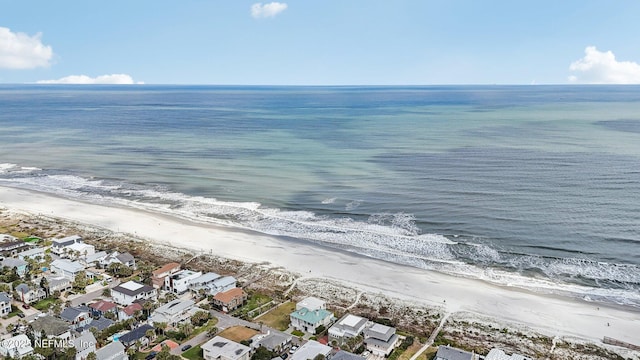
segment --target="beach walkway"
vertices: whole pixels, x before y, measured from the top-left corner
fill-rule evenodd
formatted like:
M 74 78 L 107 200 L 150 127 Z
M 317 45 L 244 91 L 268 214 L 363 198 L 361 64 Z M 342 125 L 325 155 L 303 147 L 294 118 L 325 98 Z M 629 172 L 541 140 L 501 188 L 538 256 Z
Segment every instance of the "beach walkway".
M 442 328 L 448 318 L 448 317 L 452 314 L 448 313 L 443 316 L 443 317 L 438 327 L 434 330 L 425 343 L 410 359 L 411 360 L 415 360 L 432 345 L 436 337 Z

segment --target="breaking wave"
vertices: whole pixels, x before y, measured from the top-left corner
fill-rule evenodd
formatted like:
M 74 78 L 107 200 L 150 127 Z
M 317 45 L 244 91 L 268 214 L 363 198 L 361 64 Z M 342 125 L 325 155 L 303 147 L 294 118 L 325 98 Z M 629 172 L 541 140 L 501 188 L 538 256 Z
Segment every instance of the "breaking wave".
M 0 184 L 51 193 L 75 199 L 105 204 L 116 204 L 170 215 L 197 222 L 213 223 L 311 242 L 387 261 L 486 281 L 503 286 L 510 286 L 543 292 L 563 294 L 593 301 L 611 302 L 640 308 L 640 267 L 636 265 L 607 263 L 577 258 L 558 258 L 512 253 L 492 245 L 490 241 L 458 235 L 422 234 L 413 214 L 378 212 L 361 221 L 344 215 L 320 215 L 310 211 L 290 210 L 267 207 L 257 202 L 232 202 L 174 192 L 164 187 L 132 184 L 112 180 L 87 178 L 65 173 L 57 173 L 30 167 L 22 167 L 15 164 L 0 164 Z M 361 205 L 362 201 L 353 201 L 346 206 L 352 210 Z M 327 198 L 322 204 L 332 204 L 336 198 Z

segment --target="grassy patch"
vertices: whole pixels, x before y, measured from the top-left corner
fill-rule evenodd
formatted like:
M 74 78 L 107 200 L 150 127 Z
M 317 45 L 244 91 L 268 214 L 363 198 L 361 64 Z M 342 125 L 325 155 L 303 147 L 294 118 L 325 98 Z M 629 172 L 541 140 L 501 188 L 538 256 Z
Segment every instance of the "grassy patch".
M 201 333 L 209 331 L 212 328 L 218 323 L 218 319 L 214 317 L 210 319 L 209 319 L 207 323 L 205 325 L 195 328 L 189 339 L 192 338 Z
M 22 312 L 19 308 L 13 305 L 11 305 L 11 312 L 9 314 L 5 315 L 9 318 L 16 316 L 18 313 Z
M 282 331 L 286 330 L 289 326 L 290 322 L 290 313 L 295 310 L 295 303 L 291 302 L 287 302 L 282 304 L 268 313 L 259 318 L 259 322 L 276 329 Z
M 293 330 L 291 333 L 292 335 L 300 337 L 300 336 L 304 336 L 305 335 L 304 332 L 297 330 Z
M 409 360 L 414 354 L 418 352 L 418 351 L 422 346 L 423 345 L 417 342 L 414 342 L 409 348 L 398 357 L 398 360 Z
M 245 305 L 238 309 L 233 312 L 233 315 L 237 316 L 241 318 L 249 319 L 253 316 L 252 312 L 259 307 L 273 300 L 268 296 L 263 294 L 258 293 L 254 293 L 249 295 L 250 296 Z
M 46 298 L 44 299 L 39 301 L 33 305 L 32 306 L 38 310 L 43 311 L 47 310 L 51 306 L 54 304 L 57 299 L 53 298 Z
M 186 351 L 182 353 L 182 357 L 192 360 L 203 360 L 202 351 L 202 350 L 199 344 Z
M 232 341 L 239 342 L 250 339 L 250 338 L 258 333 L 258 331 L 242 326 L 235 326 L 226 329 L 219 333 L 218 335 Z

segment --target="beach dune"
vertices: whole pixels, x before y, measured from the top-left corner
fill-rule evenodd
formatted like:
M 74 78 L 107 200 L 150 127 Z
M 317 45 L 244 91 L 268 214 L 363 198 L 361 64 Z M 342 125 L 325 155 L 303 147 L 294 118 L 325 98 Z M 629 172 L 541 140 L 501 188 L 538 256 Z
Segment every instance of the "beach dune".
M 269 262 L 308 277 L 326 278 L 346 283 L 355 288 L 441 308 L 448 313 L 464 311 L 494 318 L 498 321 L 518 323 L 550 336 L 575 337 L 600 343 L 605 336 L 632 343 L 640 343 L 640 311 L 630 308 L 592 303 L 566 297 L 534 293 L 512 287 L 499 287 L 482 281 L 450 276 L 439 273 L 390 263 L 313 245 L 302 241 L 292 241 L 262 234 L 208 224 L 202 224 L 136 209 L 93 204 L 57 197 L 42 193 L 0 186 L 0 206 L 102 227 L 113 231 L 133 234 L 142 239 L 248 262 Z

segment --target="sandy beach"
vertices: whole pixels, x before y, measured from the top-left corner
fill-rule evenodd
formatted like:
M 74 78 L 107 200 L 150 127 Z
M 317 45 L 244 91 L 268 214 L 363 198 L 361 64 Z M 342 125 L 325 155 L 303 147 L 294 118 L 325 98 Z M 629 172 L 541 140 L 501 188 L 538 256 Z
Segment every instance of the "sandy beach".
M 628 308 L 609 306 L 557 296 L 544 295 L 507 287 L 499 287 L 480 281 L 455 277 L 348 254 L 308 244 L 250 232 L 206 224 L 198 224 L 160 214 L 134 209 L 98 205 L 65 199 L 41 193 L 5 187 L 0 187 L 0 206 L 12 209 L 94 225 L 118 232 L 128 233 L 153 242 L 176 246 L 247 262 L 266 262 L 299 273 L 304 277 L 331 279 L 346 283 L 355 288 L 441 308 L 447 313 L 470 312 L 494 318 L 499 322 L 503 321 L 520 324 L 550 336 L 575 337 L 599 343 L 605 336 L 632 343 L 640 344 L 640 312 Z

